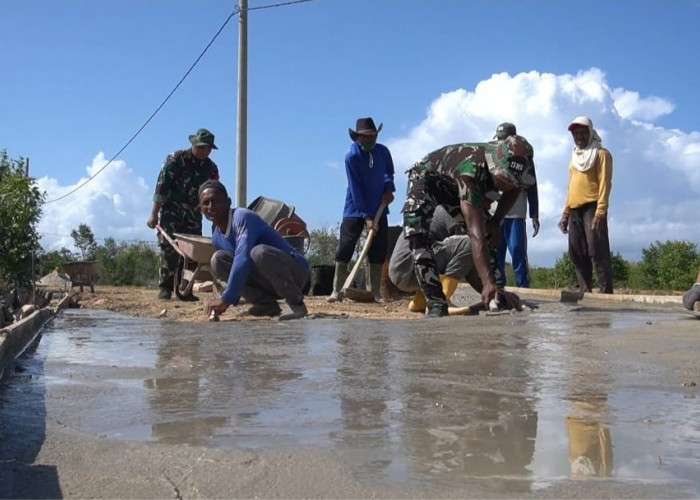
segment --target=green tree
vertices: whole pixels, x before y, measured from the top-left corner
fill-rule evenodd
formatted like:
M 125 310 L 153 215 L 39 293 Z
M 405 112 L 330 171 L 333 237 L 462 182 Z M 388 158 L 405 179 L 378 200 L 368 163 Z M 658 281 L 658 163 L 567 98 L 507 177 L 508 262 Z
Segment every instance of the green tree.
M 91 258 L 97 246 L 94 235 L 91 229 L 87 224 L 81 223 L 78 228 L 71 231 L 71 237 L 73 238 L 75 245 L 81 252 L 81 257 L 83 260 Z
M 687 290 L 688 285 L 695 282 L 700 259 L 696 244 L 689 241 L 667 241 L 663 243 L 656 241 L 653 245 L 642 250 L 642 272 L 646 277 L 649 288 L 657 290 Z
M 156 284 L 158 276 L 158 253 L 149 244 L 141 242 L 130 244 L 124 242 L 118 243 L 112 238 L 106 238 L 104 246 L 97 246 L 92 257 L 99 262 L 98 283 L 108 285 L 132 285 L 143 286 Z
M 40 217 L 45 195 L 38 188 L 34 179 L 26 175 L 26 161 L 22 158 L 15 160 L 9 158 L 6 150 L 0 150 L 0 257 L 0 288 L 9 288 L 16 283 L 25 284 L 31 282 L 31 267 L 32 252 L 39 248 L 38 237 L 35 226 Z
M 334 265 L 335 255 L 338 245 L 338 230 L 332 230 L 328 228 L 321 228 L 310 231 L 309 246 L 306 256 L 310 266 L 321 265 Z
M 57 268 L 61 269 L 64 263 L 74 260 L 74 255 L 68 248 L 63 247 L 59 250 L 55 250 L 48 252 L 40 251 L 37 257 L 37 267 L 39 276 L 44 276 L 50 273 Z
M 643 290 L 649 290 L 651 289 L 648 278 L 644 273 L 642 262 L 633 262 L 628 264 L 629 277 L 628 278 L 628 289 L 633 293 Z
M 565 288 L 575 286 L 578 284 L 572 261 L 567 251 L 561 257 L 556 260 L 552 275 L 553 283 L 552 282 L 554 288 Z
M 555 284 L 554 273 L 553 269 L 549 268 L 533 266 L 530 270 L 530 284 L 532 288 L 546 289 L 555 288 Z
M 629 263 L 623 258 L 619 252 L 617 253 L 611 254 L 611 263 L 613 282 L 614 289 L 627 289 L 629 285 Z

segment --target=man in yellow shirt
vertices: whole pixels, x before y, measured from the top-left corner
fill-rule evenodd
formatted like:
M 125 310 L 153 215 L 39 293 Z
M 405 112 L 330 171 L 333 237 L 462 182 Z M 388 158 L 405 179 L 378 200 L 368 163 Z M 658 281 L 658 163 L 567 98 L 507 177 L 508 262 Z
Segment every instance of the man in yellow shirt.
M 583 115 L 574 119 L 568 127 L 575 143 L 569 165 L 569 181 L 566 202 L 558 226 L 563 233 L 568 235 L 568 247 L 579 285 L 580 293 L 592 291 L 592 269 L 594 264 L 597 272 L 599 292 L 613 294 L 613 288 L 607 219 L 608 205 L 612 182 L 613 161 L 610 152 L 602 146 L 600 137 L 594 128 L 591 119 Z

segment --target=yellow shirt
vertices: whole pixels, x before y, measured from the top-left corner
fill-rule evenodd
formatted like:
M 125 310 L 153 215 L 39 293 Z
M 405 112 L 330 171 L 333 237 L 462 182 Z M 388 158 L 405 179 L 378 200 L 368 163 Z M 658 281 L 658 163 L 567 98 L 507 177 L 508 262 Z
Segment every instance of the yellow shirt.
M 604 216 L 608 213 L 609 199 L 612 183 L 613 160 L 609 151 L 604 148 L 599 148 L 595 164 L 585 172 L 578 171 L 570 162 L 569 166 L 569 180 L 567 196 L 563 213 L 568 214 L 570 210 L 592 202 L 597 202 L 596 216 Z

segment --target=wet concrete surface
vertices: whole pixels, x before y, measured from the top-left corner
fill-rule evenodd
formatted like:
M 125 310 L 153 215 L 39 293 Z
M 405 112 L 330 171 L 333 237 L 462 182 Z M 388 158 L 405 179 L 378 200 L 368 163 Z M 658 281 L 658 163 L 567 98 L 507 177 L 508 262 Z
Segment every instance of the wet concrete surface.
M 694 331 L 700 332 L 700 323 L 675 310 L 589 304 L 574 306 L 540 300 L 532 312 L 431 320 L 391 321 L 353 319 L 189 324 L 131 318 L 103 311 L 68 310 L 48 327 L 37 344 L 6 373 L 0 388 L 0 496 L 162 497 L 173 492 L 178 497 L 573 497 L 692 498 L 700 495 L 700 410 L 695 390 L 698 371 Z M 232 452 L 244 455 L 217 455 L 215 470 L 228 464 L 235 473 L 215 481 L 187 465 L 196 454 Z M 115 457 L 131 457 L 116 469 L 136 468 L 132 472 L 105 477 Z M 177 472 L 168 472 L 159 461 L 181 464 Z M 158 489 L 155 476 L 165 475 L 166 489 Z M 255 468 L 257 480 L 245 482 L 244 476 Z M 287 483 L 270 479 L 288 475 Z M 193 455 L 174 456 L 184 450 Z

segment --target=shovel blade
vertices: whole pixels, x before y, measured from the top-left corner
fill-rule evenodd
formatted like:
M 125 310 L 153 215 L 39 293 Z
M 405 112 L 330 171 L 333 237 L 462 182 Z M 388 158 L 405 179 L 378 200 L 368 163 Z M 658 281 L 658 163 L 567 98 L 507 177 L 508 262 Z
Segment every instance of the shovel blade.
M 358 302 L 374 302 L 375 300 L 370 290 L 351 288 L 346 288 L 343 292 L 345 297 L 351 300 Z

